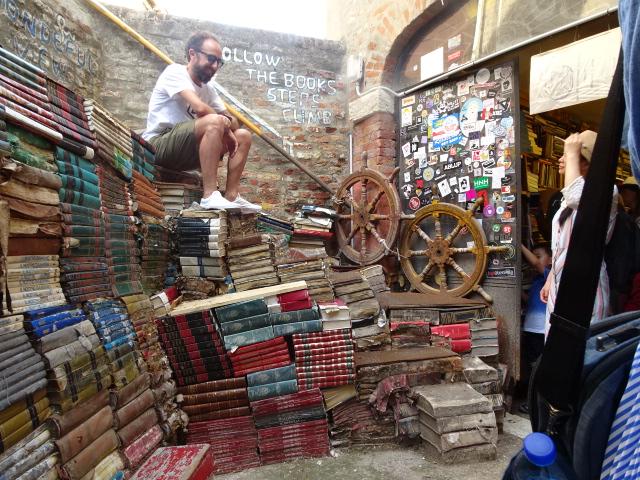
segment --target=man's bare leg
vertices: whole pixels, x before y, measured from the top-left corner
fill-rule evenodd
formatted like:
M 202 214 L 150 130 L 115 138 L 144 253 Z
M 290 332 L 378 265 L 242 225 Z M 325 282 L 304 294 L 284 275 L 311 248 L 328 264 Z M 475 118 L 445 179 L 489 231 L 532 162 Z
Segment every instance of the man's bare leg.
M 203 181 L 203 198 L 208 198 L 213 192 L 217 190 L 217 176 L 219 161 L 224 148 L 222 141 L 225 130 L 224 117 L 213 114 L 209 114 L 195 120 L 195 133 L 199 148 L 199 156 Z
M 251 139 L 252 135 L 249 131 L 242 129 L 237 129 L 234 133 L 238 143 L 238 147 L 236 153 L 233 157 L 228 159 L 228 168 L 225 194 L 225 198 L 230 201 L 234 201 L 238 195 L 240 179 L 244 170 L 251 145 Z

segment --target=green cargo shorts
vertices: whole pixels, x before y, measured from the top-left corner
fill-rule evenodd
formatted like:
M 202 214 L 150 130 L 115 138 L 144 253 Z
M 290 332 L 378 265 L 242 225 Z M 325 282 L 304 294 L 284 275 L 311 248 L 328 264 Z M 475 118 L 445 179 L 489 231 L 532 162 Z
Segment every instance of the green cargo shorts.
M 195 135 L 195 120 L 190 120 L 176 124 L 173 128 L 171 128 L 148 141 L 156 148 L 156 165 L 175 171 L 185 171 L 199 169 L 200 167 L 198 148 Z

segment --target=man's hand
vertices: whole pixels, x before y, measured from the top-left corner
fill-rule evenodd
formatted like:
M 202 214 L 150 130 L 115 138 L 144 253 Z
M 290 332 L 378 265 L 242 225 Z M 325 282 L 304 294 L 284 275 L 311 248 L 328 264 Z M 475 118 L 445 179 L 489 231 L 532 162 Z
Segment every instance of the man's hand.
M 224 134 L 223 141 L 227 151 L 229 152 L 229 158 L 233 158 L 237 151 L 238 143 L 236 138 L 231 129 L 227 129 Z

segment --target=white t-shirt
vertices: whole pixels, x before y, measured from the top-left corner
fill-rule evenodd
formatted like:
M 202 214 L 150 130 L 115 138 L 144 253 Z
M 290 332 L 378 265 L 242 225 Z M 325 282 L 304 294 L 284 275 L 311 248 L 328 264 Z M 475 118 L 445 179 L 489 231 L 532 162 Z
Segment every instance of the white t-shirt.
M 195 114 L 179 93 L 186 90 L 192 90 L 205 103 L 209 105 L 217 112 L 225 112 L 225 107 L 216 90 L 211 84 L 204 84 L 200 86 L 193 82 L 185 65 L 173 64 L 167 66 L 158 79 L 152 93 L 149 103 L 146 131 L 141 135 L 146 141 L 181 122 L 195 119 Z

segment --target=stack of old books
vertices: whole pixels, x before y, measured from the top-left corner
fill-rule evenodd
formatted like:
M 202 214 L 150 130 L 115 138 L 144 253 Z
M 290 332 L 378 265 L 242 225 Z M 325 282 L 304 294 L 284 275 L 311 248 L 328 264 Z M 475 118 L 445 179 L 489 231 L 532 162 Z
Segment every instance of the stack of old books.
M 256 223 L 257 232 L 262 232 L 270 234 L 281 234 L 286 235 L 288 239 L 292 236 L 294 231 L 293 224 L 267 213 L 262 212 L 257 214 Z
M 257 454 L 257 442 L 253 420 L 250 414 L 246 378 L 234 378 L 203 383 L 180 388 L 180 399 L 183 410 L 190 416 L 186 439 L 187 443 L 208 443 L 214 448 L 215 473 L 225 473 L 259 465 Z
M 133 158 L 133 168 L 134 172 L 138 172 L 151 181 L 154 181 L 157 175 L 157 171 L 155 167 L 155 147 L 146 141 L 138 134 L 135 131 L 131 130 L 131 142 Z
M 108 388 L 112 381 L 108 365 L 108 359 L 93 325 L 81 310 L 69 305 L 30 311 L 25 314 L 25 326 L 36 348 L 44 357 L 47 368 L 48 386 L 48 397 L 57 412 L 67 412 L 76 406 L 86 401 L 97 393 Z
M 349 308 L 351 318 L 352 332 L 356 347 L 360 350 L 371 350 L 384 348 L 391 344 L 388 323 L 378 318 L 381 311 L 380 305 L 367 281 L 357 269 L 347 272 L 331 272 L 329 275 L 336 297 L 343 301 Z
M 249 415 L 202 422 L 189 423 L 187 438 L 187 444 L 210 444 L 213 454 L 213 473 L 222 474 L 239 471 L 259 466 L 261 461 L 257 451 L 258 443 L 255 424 L 253 418 Z
M 53 416 L 52 421 L 55 444 L 59 453 L 59 470 L 64 478 L 82 478 L 86 475 L 94 479 L 94 473 L 105 469 L 105 465 L 100 465 L 104 459 L 109 459 L 105 463 L 110 464 L 113 460 L 117 465 L 119 457 L 116 451 L 118 447 L 118 438 L 113 428 L 114 416 L 109 401 L 108 391 L 104 390 L 86 402 L 66 414 Z M 121 460 L 119 466 L 123 466 Z
M 259 371 L 271 368 L 277 368 L 290 364 L 291 360 L 287 343 L 284 337 L 278 337 L 271 340 L 256 343 L 238 348 L 227 353 L 232 365 L 235 377 L 243 377 L 248 374 Z
M 290 258 L 278 262 L 277 269 L 278 276 L 282 283 L 292 282 L 302 280 L 306 281 L 311 298 L 317 302 L 330 302 L 334 300 L 333 291 L 327 275 L 325 262 L 321 259 L 307 260 L 303 260 L 292 262 Z
M 435 449 L 443 461 L 495 460 L 497 452 L 496 446 L 498 435 L 495 419 L 490 401 L 466 383 L 446 383 L 437 385 L 422 386 L 414 388 L 412 394 L 416 399 L 419 412 L 421 438 L 429 445 Z
M 45 423 L 0 455 L 0 470 L 4 478 L 51 478 L 58 479 L 57 466 L 60 463 L 59 458 L 50 430 L 50 426 Z
M 251 402 L 288 394 L 296 393 L 298 389 L 296 378 L 296 370 L 295 365 L 291 364 L 285 366 L 251 373 L 247 375 L 248 395 Z
M 116 392 L 112 392 L 112 404 L 115 410 L 113 414 L 115 426 L 120 443 L 120 449 L 127 467 L 132 470 L 139 466 L 144 458 L 163 440 L 164 433 L 160 425 L 155 406 L 155 396 L 150 388 L 148 377 L 145 372 L 130 384 Z
M 504 399 L 502 393 L 502 385 L 501 376 L 498 370 L 486 364 L 479 358 L 472 355 L 463 357 L 463 369 L 461 373 L 454 376 L 452 380 L 466 382 L 478 392 L 484 395 L 491 403 L 496 419 L 499 430 L 502 426 L 505 412 L 504 403 Z
M 228 256 L 227 261 L 236 291 L 243 291 L 275 285 L 279 283 L 274 264 L 273 246 L 269 235 L 261 235 L 257 234 L 241 237 L 233 237 L 228 240 Z
M 425 314 L 419 309 L 401 308 L 390 308 L 388 314 L 392 347 L 394 349 L 412 347 L 427 346 L 431 345 L 430 322 L 425 318 Z
M 307 289 L 282 294 L 277 296 L 278 303 L 280 311 L 271 311 L 270 316 L 270 320 L 273 326 L 275 336 L 284 336 L 299 333 L 305 333 L 318 332 L 322 330 L 322 323 L 317 306 L 312 302 Z
M 224 418 L 240 417 L 250 415 L 246 378 L 242 377 L 212 381 L 180 387 L 178 399 L 184 412 L 189 416 L 189 431 L 195 423 L 212 421 Z
M 177 216 L 182 210 L 191 206 L 194 202 L 198 203 L 202 195 L 202 189 L 198 187 L 186 184 L 161 182 L 156 181 L 155 185 L 157 188 L 164 206 L 166 214 L 173 216 Z
M 258 434 L 258 443 L 261 464 L 267 464 L 283 462 L 294 458 L 325 456 L 329 453 L 328 425 L 322 395 L 319 389 L 315 389 L 306 391 L 262 400 L 250 403 Z
M 475 318 L 469 321 L 471 337 L 471 353 L 478 357 L 485 358 L 489 361 L 493 361 L 499 353 L 498 332 L 497 320 L 493 314 L 482 318 Z
M 354 397 L 347 400 L 334 407 L 331 411 L 331 422 L 330 433 L 332 446 L 339 447 L 349 446 L 353 444 L 375 444 L 395 441 L 395 433 L 396 429 L 394 421 L 388 417 L 376 418 L 367 402 Z
M 369 405 L 376 413 L 376 419 L 385 419 L 394 423 L 396 427 L 396 436 L 397 440 L 402 442 L 419 440 L 420 432 L 418 415 L 418 411 L 413 402 L 408 396 L 411 388 L 410 382 L 411 382 L 410 376 L 405 374 L 388 376 L 378 383 L 376 389 L 369 399 Z
M 187 277 L 204 277 L 221 280 L 226 276 L 224 261 L 226 250 L 225 243 L 228 231 L 226 211 L 184 210 L 178 219 L 177 230 L 179 247 L 180 263 L 183 275 Z
M 380 293 L 390 291 L 390 289 L 386 282 L 386 278 L 382 265 L 373 265 L 368 267 L 362 268 L 360 271 L 362 275 L 367 281 L 369 285 L 372 290 L 376 295 Z
M 342 300 L 336 300 L 332 302 L 322 303 L 318 305 L 319 310 L 322 322 L 322 330 L 324 331 L 346 329 L 351 329 L 351 320 L 349 308 Z
M 412 386 L 441 381 L 447 375 L 462 371 L 462 362 L 460 357 L 448 349 L 436 347 L 421 347 L 417 348 L 405 348 L 396 350 L 374 351 L 356 351 L 354 355 L 354 361 L 356 368 L 356 380 L 359 398 L 366 401 L 377 387 L 379 382 L 392 375 L 406 374 L 410 385 Z
M 448 348 L 458 353 L 465 353 L 471 351 L 471 335 L 469 327 L 469 323 L 459 323 L 455 324 L 441 325 L 431 327 L 431 339 L 432 345 Z
M 62 305 L 66 302 L 59 280 L 58 255 L 20 255 L 6 257 L 7 276 L 6 274 L 8 296 L 3 296 L 0 310 L 4 312 L 21 313 L 33 308 Z M 11 251 L 11 240 L 8 247 Z
M 89 311 L 88 315 L 93 323 L 107 353 L 114 388 L 119 389 L 129 384 L 140 375 L 145 367 L 138 355 L 135 330 L 129 318 L 127 310 L 124 304 L 117 300 L 98 300 L 87 303 L 86 307 Z
M 115 118 L 103 107 L 93 100 L 84 100 L 84 110 L 86 114 L 91 131 L 95 133 L 98 141 L 99 150 L 95 153 L 97 157 L 104 166 L 108 166 L 114 169 L 126 179 L 131 179 L 132 175 L 132 162 L 133 152 L 131 143 L 130 130 Z
M 300 390 L 307 390 L 317 388 L 334 387 L 355 382 L 354 350 L 350 329 L 344 329 L 310 333 L 295 334 L 292 338 L 294 349 L 297 379 Z
M 160 333 L 161 342 L 170 362 L 178 387 L 231 377 L 232 373 L 228 358 L 219 335 L 208 311 L 196 313 L 171 317 L 164 317 L 156 320 L 156 324 Z
M 275 338 L 273 327 L 271 323 L 267 306 L 264 300 L 260 299 L 231 304 L 216 308 L 215 313 L 224 342 L 225 347 L 228 351 L 232 351 L 236 348 L 270 340 Z
M 60 262 L 62 273 L 61 278 L 65 292 L 70 301 L 79 302 L 101 297 L 113 296 L 108 277 L 108 268 L 105 256 L 105 228 L 100 209 L 99 190 L 99 181 L 94 164 L 58 147 L 55 154 L 60 178 L 73 194 L 77 190 L 79 194 L 69 198 L 70 202 L 62 202 L 60 206 L 62 214 L 65 243 L 64 255 Z
M 301 210 L 297 212 L 298 216 L 293 220 L 294 230 L 294 234 L 289 247 L 296 249 L 318 251 L 325 250 L 325 244 L 334 237 L 331 229 L 333 224 L 332 215 L 336 213 L 326 208 L 311 206 L 303 206 Z
M 4 380 L 0 393 L 0 446 L 2 451 L 14 445 L 27 435 L 42 422 L 51 415 L 51 411 L 46 393 L 47 384 L 45 367 L 40 355 L 34 351 L 24 331 L 22 314 L 4 317 L 0 317 L 0 373 Z
M 139 233 L 142 239 L 141 254 L 141 281 L 144 291 L 149 294 L 156 292 L 162 289 L 164 285 L 165 273 L 167 270 L 171 248 L 170 241 L 170 234 L 168 229 L 162 222 L 156 223 L 147 222 L 140 225 Z
M 106 249 L 107 262 L 109 266 L 109 279 L 115 296 L 121 296 L 142 293 L 142 287 L 140 281 L 140 252 L 135 234 L 135 227 L 137 220 L 133 215 L 132 204 L 128 184 L 117 175 L 112 166 L 106 164 L 98 167 L 97 171 L 100 182 L 100 188 L 102 208 L 105 225 Z
M 58 128 L 65 138 L 65 143 L 70 145 L 61 144 L 62 147 L 86 158 L 90 158 L 88 154 L 92 150 L 96 150 L 98 146 L 95 135 L 91 130 L 88 119 L 84 111 L 84 98 L 76 93 L 68 89 L 59 83 L 47 78 L 46 84 L 50 110 L 54 121 L 58 124 Z

